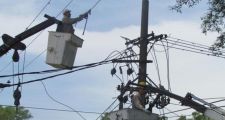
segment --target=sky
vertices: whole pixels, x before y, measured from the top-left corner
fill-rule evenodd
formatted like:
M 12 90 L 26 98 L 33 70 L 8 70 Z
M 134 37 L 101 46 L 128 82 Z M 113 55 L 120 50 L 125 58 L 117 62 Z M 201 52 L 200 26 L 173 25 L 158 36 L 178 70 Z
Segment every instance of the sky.
M 121 51 L 125 49 L 125 41 L 119 36 L 124 36 L 131 39 L 137 38 L 140 34 L 141 8 L 141 0 L 102 0 L 93 10 L 89 17 L 86 30 L 84 35 L 82 35 L 85 21 L 78 23 L 75 27 L 75 34 L 84 39 L 83 47 L 78 49 L 74 65 L 82 65 L 104 60 L 111 52 L 116 50 Z M 100 113 L 104 111 L 115 99 L 120 93 L 115 89 L 121 82 L 116 76 L 112 77 L 110 72 L 113 67 L 113 63 L 77 72 L 55 78 L 50 79 L 43 81 L 49 94 L 58 101 L 79 111 L 95 112 Z M 185 96 L 188 91 L 202 98 L 225 97 L 222 91 L 225 83 L 224 79 L 225 59 L 221 58 L 182 51 L 181 50 L 169 49 L 170 73 L 171 88 L 172 92 L 181 96 Z M 210 46 L 216 38 L 217 33 L 202 34 L 201 27 L 201 18 L 206 12 L 207 8 L 207 4 L 203 3 L 191 9 L 184 8 L 182 14 L 170 10 L 170 6 L 174 5 L 174 0 L 150 0 L 149 17 L 149 32 L 154 31 L 155 34 L 166 34 L 173 37 Z M 32 22 L 35 17 L 46 4 L 49 0 L 23 0 L 23 2 L 16 0 L 14 1 L 0 0 L 0 35 L 7 33 L 13 37 L 25 30 L 32 21 L 31 27 L 45 20 L 44 13 L 53 16 L 60 20 L 62 15 L 57 16 L 67 4 L 70 0 L 59 1 L 61 0 L 51 1 L 39 16 Z M 27 45 L 33 41 L 26 50 L 25 65 L 25 72 L 48 70 L 53 68 L 45 63 L 46 57 L 46 53 L 40 55 L 47 47 L 48 35 L 48 31 L 54 31 L 57 25 L 53 25 L 45 30 L 38 36 L 39 33 L 25 40 L 24 43 Z M 28 84 L 22 86 L 22 91 L 21 106 L 69 110 L 71 109 L 54 101 L 47 95 L 41 82 L 37 82 Z M 51 111 L 28 108 L 33 116 L 32 120 L 46 120 L 50 119 L 59 120 L 83 120 L 74 112 Z M 72 16 L 76 17 L 90 9 L 98 0 L 74 0 L 67 8 L 72 11 Z M 0 58 L 0 69 L 1 75 L 12 74 L 17 73 L 18 67 L 18 63 L 11 64 L 12 51 Z M 167 75 L 166 58 L 164 52 L 156 52 L 162 84 L 167 88 Z M 6 88 L 1 90 L 0 95 L 0 104 L 5 105 L 13 105 L 13 88 Z M 156 84 L 160 84 L 154 64 L 148 64 L 148 75 Z M 55 74 L 33 75 L 19 76 L 23 81 L 27 81 L 49 76 Z M 100 114 L 94 114 L 80 113 L 88 120 L 95 120 Z M 170 111 L 186 108 L 179 106 L 171 105 L 167 106 Z M 19 69 L 22 69 L 24 57 L 24 51 L 20 57 L 20 61 Z M 9 79 L 12 83 L 14 78 L 1 78 L 1 83 L 6 83 Z M 176 115 L 189 115 L 193 110 L 181 112 Z M 155 47 L 156 51 L 162 51 L 163 47 Z M 163 111 L 155 109 L 153 112 L 158 114 Z M 154 60 L 150 54 L 149 54 L 148 59 Z M 168 114 L 168 117 L 177 116 L 173 114 Z M 17 82 L 19 78 L 15 77 L 13 81 Z M 172 100 L 171 102 L 179 104 L 178 101 Z M 224 102 L 222 102 L 216 105 L 224 105 Z M 112 108 L 118 104 L 117 101 Z M 123 77 L 118 73 L 119 78 Z M 169 111 L 165 108 L 165 113 Z M 125 82 L 127 77 L 124 75 Z M 169 118 L 174 120 L 177 118 Z

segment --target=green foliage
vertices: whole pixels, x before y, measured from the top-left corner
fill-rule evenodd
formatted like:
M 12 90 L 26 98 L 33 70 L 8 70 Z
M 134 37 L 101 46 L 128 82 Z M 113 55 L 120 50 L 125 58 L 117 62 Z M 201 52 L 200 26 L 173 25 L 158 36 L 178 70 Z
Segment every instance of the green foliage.
M 189 8 L 194 6 L 200 4 L 200 1 L 204 2 L 203 1 L 208 3 L 208 9 L 206 14 L 202 17 L 201 16 L 202 23 L 201 28 L 202 26 L 202 32 L 206 34 L 208 32 L 217 32 L 220 34 L 217 38 L 215 44 L 213 44 L 211 49 L 214 50 L 220 49 L 225 47 L 224 43 L 225 39 L 225 1 L 223 0 L 176 0 L 176 4 L 170 8 L 173 10 L 175 10 L 178 12 L 182 12 L 182 8 L 185 6 L 189 7 Z
M 28 119 L 32 118 L 32 116 L 29 111 L 30 110 L 27 110 L 21 107 L 19 107 L 18 112 L 17 114 L 16 112 L 16 108 L 14 107 L 4 107 L 0 106 L 0 119 L 3 120 L 30 120 Z
M 108 113 L 105 113 L 104 116 L 101 117 L 101 120 L 110 120 L 108 117 Z
M 168 117 L 164 116 L 163 116 L 158 119 L 160 120 L 168 120 Z
M 192 114 L 192 118 L 188 119 L 185 117 L 187 116 L 182 116 L 176 120 L 210 120 L 209 118 L 204 116 L 204 115 L 198 112 L 193 112 Z

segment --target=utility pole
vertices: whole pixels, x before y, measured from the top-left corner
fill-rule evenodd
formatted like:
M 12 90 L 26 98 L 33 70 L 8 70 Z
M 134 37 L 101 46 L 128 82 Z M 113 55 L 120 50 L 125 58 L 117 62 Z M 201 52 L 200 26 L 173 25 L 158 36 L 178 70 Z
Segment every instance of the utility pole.
M 149 4 L 149 0 L 142 0 L 142 7 L 141 24 L 141 29 L 140 50 L 140 54 L 139 58 L 140 56 L 139 67 L 139 78 L 138 83 L 142 82 L 146 83 L 147 71 L 147 50 L 148 42 L 147 38 L 148 34 L 148 20 Z

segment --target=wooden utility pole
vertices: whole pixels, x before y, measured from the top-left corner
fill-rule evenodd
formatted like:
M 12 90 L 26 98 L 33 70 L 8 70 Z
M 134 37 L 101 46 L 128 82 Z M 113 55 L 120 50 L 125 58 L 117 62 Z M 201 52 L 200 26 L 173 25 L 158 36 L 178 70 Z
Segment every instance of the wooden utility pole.
M 141 35 L 140 39 L 141 37 L 140 44 L 140 53 L 139 70 L 139 78 L 138 83 L 142 82 L 146 83 L 147 71 L 147 48 L 148 42 L 147 38 L 148 34 L 148 20 L 149 4 L 149 0 L 142 0 L 142 8 L 141 25 Z

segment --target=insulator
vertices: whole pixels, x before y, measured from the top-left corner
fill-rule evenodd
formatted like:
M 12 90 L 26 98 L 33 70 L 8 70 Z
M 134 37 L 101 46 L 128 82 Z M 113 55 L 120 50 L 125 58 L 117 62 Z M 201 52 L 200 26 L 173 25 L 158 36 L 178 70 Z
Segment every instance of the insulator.
M 127 74 L 130 75 L 134 72 L 132 68 L 128 68 L 127 70 Z
M 128 100 L 128 95 L 127 95 L 123 97 L 123 103 L 126 103 Z
M 121 65 L 119 68 L 120 72 L 120 74 L 124 74 L 123 73 Z
M 114 67 L 111 71 L 111 75 L 113 76 L 116 72 L 116 69 Z
M 21 93 L 18 87 L 14 92 L 13 96 L 15 101 L 14 100 L 14 105 L 17 106 L 21 105 L 20 104 Z
M 14 50 L 13 57 L 12 58 L 14 62 L 18 62 L 19 60 L 19 55 L 17 50 Z

